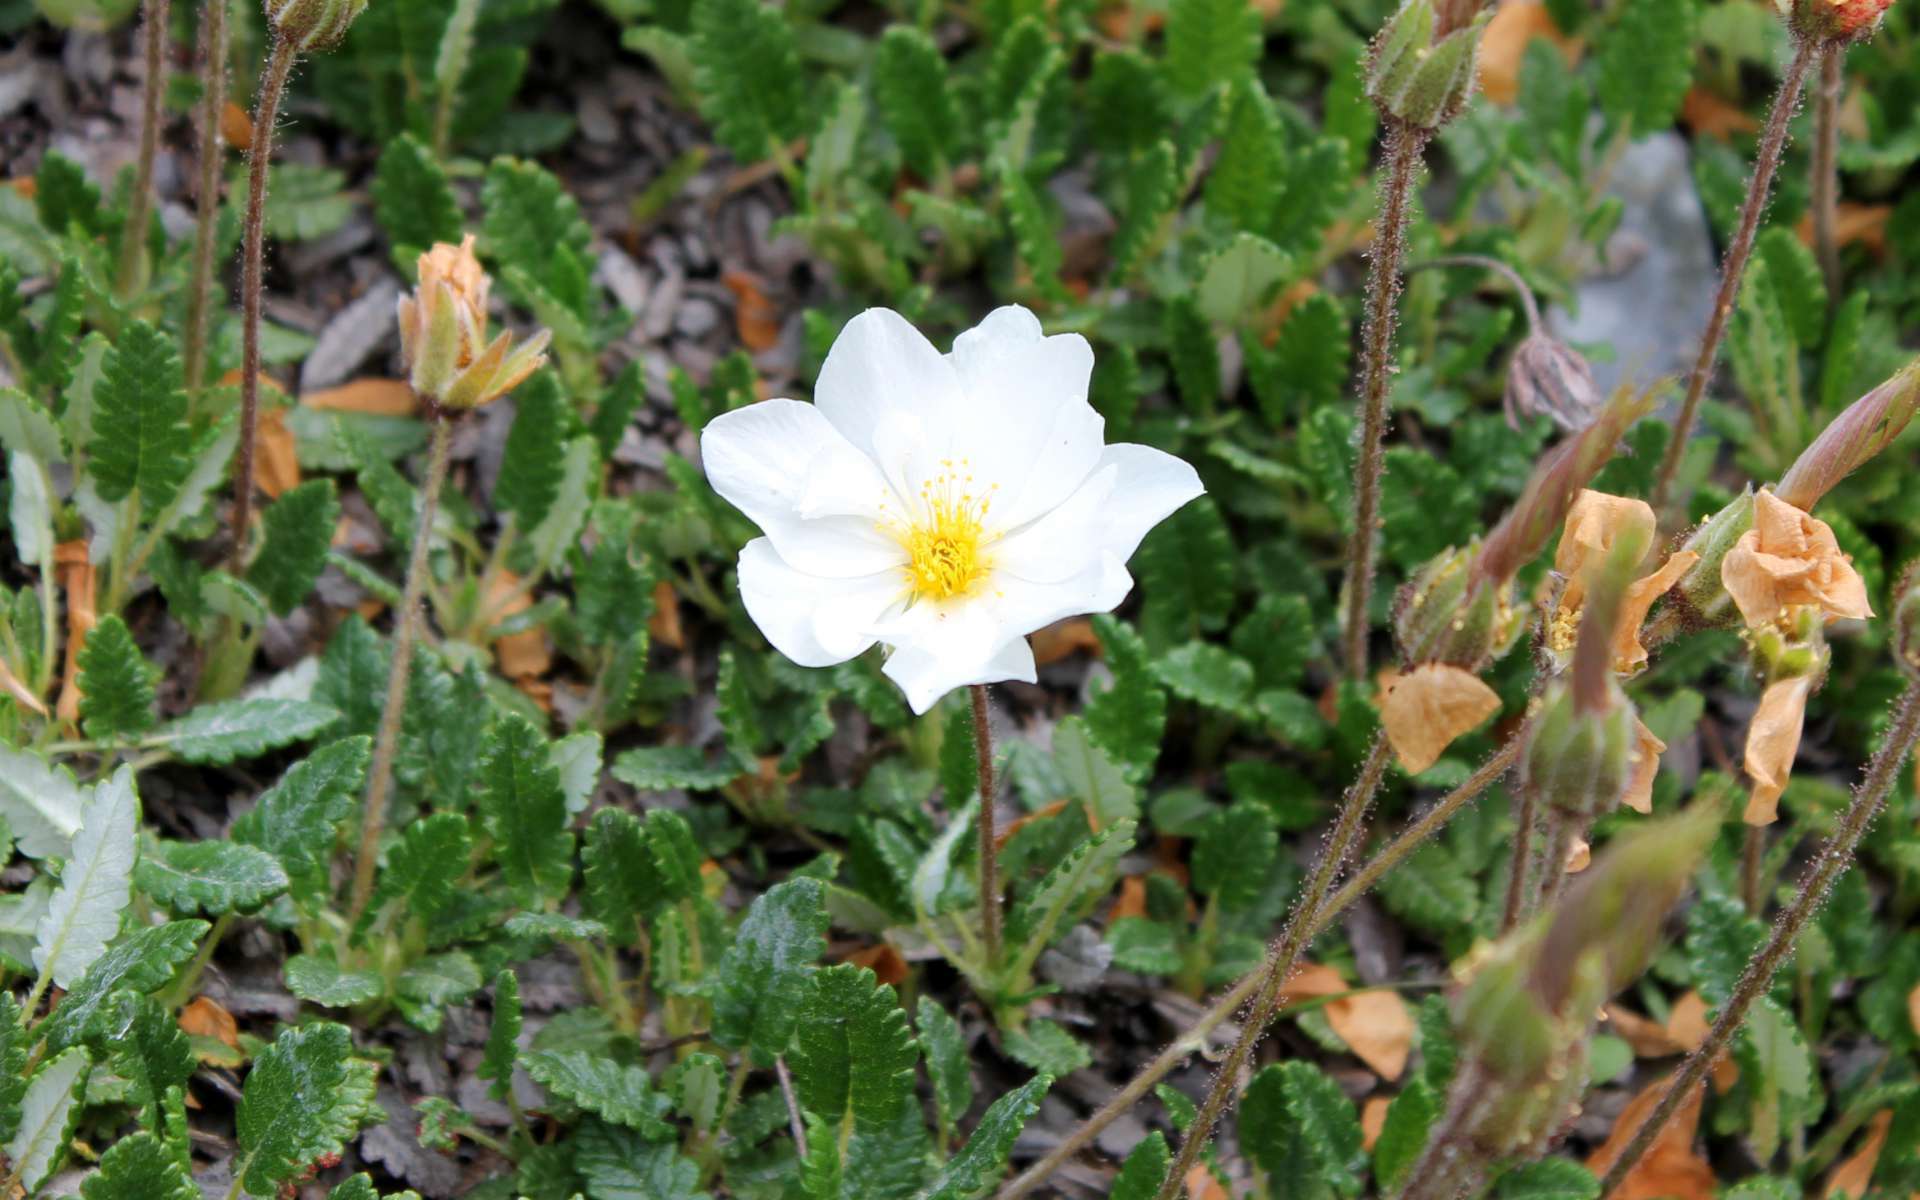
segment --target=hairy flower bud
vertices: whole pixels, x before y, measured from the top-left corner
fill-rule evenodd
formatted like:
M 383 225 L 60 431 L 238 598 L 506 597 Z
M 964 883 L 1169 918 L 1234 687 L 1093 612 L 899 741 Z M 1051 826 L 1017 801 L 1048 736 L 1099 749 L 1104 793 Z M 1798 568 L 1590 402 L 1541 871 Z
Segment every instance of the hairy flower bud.
M 1583 828 L 1597 817 L 1617 807 L 1633 782 L 1640 759 L 1639 724 L 1632 706 L 1610 677 L 1604 682 L 1609 702 L 1596 709 L 1582 703 L 1571 681 L 1561 680 L 1552 684 L 1528 731 L 1528 741 L 1522 761 L 1526 787 L 1531 788 L 1546 807 Z
M 403 356 L 415 394 L 445 408 L 472 409 L 506 394 L 544 363 L 549 334 L 543 329 L 515 349 L 512 334 L 504 331 L 487 343 L 487 301 L 491 283 L 473 252 L 473 236 L 468 234 L 460 245 L 438 244 L 418 259 L 419 282 L 413 294 L 398 301 L 398 316 Z
M 1894 0 L 1776 0 L 1790 26 L 1798 36 L 1816 41 L 1848 41 L 1865 39 L 1874 32 Z
M 270 26 L 278 38 L 291 41 L 302 51 L 327 51 L 338 45 L 354 21 L 366 7 L 368 0 L 265 0 L 265 10 Z
M 1431 0 L 1408 0 L 1378 33 L 1371 47 L 1366 74 L 1366 93 L 1382 114 L 1428 130 L 1439 128 L 1463 110 L 1475 84 L 1481 35 L 1491 18 L 1491 10 L 1480 10 L 1456 28 L 1451 14 L 1465 14 L 1477 7 L 1454 0 L 1446 0 L 1445 13 L 1450 15 L 1444 25 Z
M 1506 378 L 1503 403 L 1509 424 L 1517 428 L 1521 417 L 1546 415 L 1565 432 L 1573 433 L 1593 423 L 1603 403 L 1589 362 L 1572 347 L 1544 332 L 1535 332 L 1523 340 L 1513 355 Z
M 1513 608 L 1508 582 L 1488 578 L 1473 570 L 1480 551 L 1477 542 L 1464 549 L 1448 549 L 1419 569 L 1397 594 L 1392 620 L 1396 642 L 1406 664 L 1444 663 L 1476 671 L 1511 647 L 1520 629 L 1522 615 Z
M 1754 492 L 1749 488 L 1691 533 L 1681 549 L 1696 556 L 1692 566 L 1672 589 L 1689 617 L 1698 625 L 1709 627 L 1730 624 L 1736 613 L 1735 605 L 1722 580 L 1722 568 L 1726 557 L 1754 525 Z
M 1920 560 L 1908 567 L 1896 589 L 1892 621 L 1893 636 L 1896 655 L 1900 667 L 1912 678 L 1920 679 Z
M 1920 408 L 1920 360 L 1915 361 L 1842 412 L 1796 460 L 1773 492 L 1779 499 L 1808 512 L 1840 481 L 1884 450 L 1903 432 Z

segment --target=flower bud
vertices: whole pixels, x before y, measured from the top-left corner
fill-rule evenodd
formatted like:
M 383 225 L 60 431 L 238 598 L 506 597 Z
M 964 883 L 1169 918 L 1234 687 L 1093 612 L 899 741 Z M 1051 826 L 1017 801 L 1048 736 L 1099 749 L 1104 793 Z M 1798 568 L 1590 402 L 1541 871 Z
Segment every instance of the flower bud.
M 1465 105 L 1476 82 L 1480 38 L 1492 14 L 1484 9 L 1458 28 L 1443 29 L 1431 0 L 1408 0 L 1374 38 L 1367 66 L 1366 91 L 1382 114 L 1424 129 L 1435 130 L 1457 115 Z M 1448 0 L 1447 12 L 1467 11 L 1457 0 Z
M 1397 645 L 1408 666 L 1438 662 L 1476 671 L 1511 647 L 1520 629 L 1524 616 L 1513 608 L 1508 582 L 1487 578 L 1473 569 L 1480 552 L 1477 542 L 1464 549 L 1448 549 L 1419 569 L 1397 594 L 1392 621 Z
M 1901 434 L 1920 409 L 1920 359 L 1916 361 L 1840 413 L 1794 463 L 1773 492 L 1780 500 L 1808 512 L 1841 480 L 1881 452 Z
M 1754 495 L 1750 487 L 1692 532 L 1683 544 L 1682 550 L 1696 556 L 1693 564 L 1671 590 L 1693 623 L 1703 628 L 1730 624 L 1736 609 L 1722 579 L 1722 568 L 1726 557 L 1754 524 Z
M 1862 40 L 1874 32 L 1894 0 L 1776 0 L 1793 31 L 1800 37 L 1816 41 L 1845 41 Z
M 1565 432 L 1576 432 L 1593 423 L 1603 403 L 1589 362 L 1570 346 L 1544 332 L 1536 332 L 1521 341 L 1508 368 L 1503 403 L 1509 424 L 1517 428 L 1520 416 L 1546 415 Z
M 413 391 L 424 400 L 452 409 L 474 408 L 506 394 L 544 363 L 549 334 L 543 329 L 516 349 L 511 332 L 503 332 L 487 343 L 487 301 L 491 283 L 473 252 L 473 236 L 469 233 L 458 247 L 441 242 L 418 259 L 418 284 L 413 294 L 398 301 L 398 318 L 403 354 Z
M 1892 621 L 1893 636 L 1896 657 L 1901 669 L 1913 678 L 1920 679 L 1920 560 L 1909 566 L 1896 589 Z
M 366 7 L 367 0 L 266 0 L 265 9 L 269 24 L 278 38 L 291 41 L 302 51 L 327 51 L 338 45 L 354 21 Z
M 1565 679 L 1553 682 L 1530 726 L 1522 763 L 1526 787 L 1533 790 L 1545 806 L 1581 827 L 1617 807 L 1634 779 L 1640 756 L 1637 720 L 1633 708 L 1610 677 L 1604 683 L 1608 702 L 1596 709 L 1583 704 L 1573 683 Z

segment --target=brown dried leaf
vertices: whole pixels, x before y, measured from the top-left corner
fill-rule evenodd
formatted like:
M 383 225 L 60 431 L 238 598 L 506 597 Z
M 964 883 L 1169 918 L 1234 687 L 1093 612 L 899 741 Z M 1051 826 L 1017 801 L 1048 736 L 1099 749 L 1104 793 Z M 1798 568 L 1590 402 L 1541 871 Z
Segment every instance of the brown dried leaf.
M 1647 1152 L 1611 1195 L 1611 1200 L 1712 1200 L 1717 1185 L 1711 1165 L 1695 1151 L 1693 1145 L 1704 1097 L 1704 1085 L 1698 1086 L 1678 1108 Z M 1620 1155 L 1642 1121 L 1659 1102 L 1670 1080 L 1663 1076 L 1638 1093 L 1623 1110 L 1604 1144 L 1588 1158 L 1586 1165 L 1596 1176 L 1604 1175 Z
M 239 1049 L 237 1023 L 234 1017 L 219 1003 L 206 996 L 198 996 L 183 1008 L 178 1018 L 180 1030 L 190 1035 L 215 1039 L 234 1049 Z
M 1838 1165 L 1830 1175 L 1823 1193 L 1824 1200 L 1832 1200 L 1840 1195 L 1857 1199 L 1866 1196 L 1873 1174 L 1887 1138 L 1893 1111 L 1889 1109 L 1875 1114 L 1869 1122 L 1867 1134 L 1856 1153 Z
M 301 398 L 301 403 L 310 408 L 332 411 L 347 411 L 386 416 L 411 416 L 415 411 L 415 399 L 407 381 L 381 378 L 363 378 L 333 388 L 308 393 Z
M 1417 774 L 1432 766 L 1455 739 L 1485 721 L 1501 707 L 1497 694 L 1474 674 L 1451 664 L 1427 663 L 1399 677 L 1379 701 L 1384 730 L 1403 768 L 1410 774 Z
M 1761 125 L 1754 116 L 1710 90 L 1697 85 L 1690 88 L 1683 99 L 1679 118 L 1697 135 L 1728 142 L 1734 135 L 1756 132 Z
M 9 668 L 4 658 L 0 658 L 0 691 L 4 691 L 22 705 L 43 717 L 48 716 L 48 711 L 42 701 Z
M 905 961 L 899 953 L 890 943 L 883 942 L 877 945 L 861 949 L 847 956 L 844 961 L 871 969 L 880 983 L 896 987 L 903 985 L 909 977 L 909 970 Z
M 77 540 L 55 545 L 55 574 L 65 595 L 67 604 L 66 645 L 62 690 L 55 710 L 61 721 L 77 721 L 82 694 L 79 683 L 79 651 L 97 620 L 97 575 L 89 556 L 88 542 Z
M 257 486 L 270 497 L 277 498 L 300 483 L 301 475 L 293 433 L 286 423 L 287 409 L 277 407 L 262 407 L 256 429 L 255 474 Z
M 1063 660 L 1083 651 L 1099 657 L 1101 646 L 1089 620 L 1084 617 L 1074 617 L 1043 628 L 1031 635 L 1030 640 L 1036 664 L 1042 666 Z
M 541 629 L 530 629 L 500 637 L 494 641 L 493 648 L 501 673 L 516 682 L 540 679 L 551 668 L 552 660 L 545 631 Z M 490 577 L 485 594 L 485 602 L 492 610 L 492 617 L 495 622 L 532 608 L 532 597 L 524 592 L 515 593 L 521 580 L 510 572 L 502 570 Z
M 1391 1102 L 1390 1098 L 1382 1096 L 1372 1096 L 1365 1100 L 1362 1109 L 1360 1119 L 1363 1136 L 1363 1149 L 1370 1153 L 1377 1142 L 1383 1129 Z
M 1495 102 L 1504 105 L 1513 103 L 1518 96 L 1520 71 L 1526 48 L 1535 37 L 1545 37 L 1560 49 L 1571 65 L 1580 58 L 1580 47 L 1560 31 L 1544 4 L 1536 0 L 1510 0 L 1500 6 L 1483 34 L 1479 65 L 1479 77 L 1482 90 Z
M 250 116 L 241 106 L 230 100 L 224 106 L 221 118 L 221 136 L 228 145 L 243 153 L 251 149 L 253 128 Z
M 1121 880 L 1118 895 L 1108 917 L 1109 924 L 1128 917 L 1144 917 L 1146 913 L 1146 886 L 1144 876 L 1130 875 Z
M 778 307 L 766 296 L 761 279 L 747 271 L 730 270 L 723 273 L 721 281 L 734 295 L 736 300 L 735 319 L 737 335 L 748 350 L 756 353 L 773 347 L 779 340 L 780 326 Z
M 1678 1040 L 1668 1027 L 1616 1004 L 1605 1007 L 1604 1013 L 1611 1031 L 1627 1043 L 1636 1056 L 1646 1058 L 1663 1058 L 1686 1052 L 1689 1048 Z
M 648 625 L 650 640 L 675 650 L 684 649 L 685 639 L 681 619 L 678 595 L 669 581 L 661 580 L 654 587 L 654 609 Z
M 1621 801 L 1623 805 L 1643 814 L 1650 814 L 1652 810 L 1651 799 L 1652 789 L 1666 745 L 1636 718 L 1636 743 L 1633 753 L 1633 772 Z

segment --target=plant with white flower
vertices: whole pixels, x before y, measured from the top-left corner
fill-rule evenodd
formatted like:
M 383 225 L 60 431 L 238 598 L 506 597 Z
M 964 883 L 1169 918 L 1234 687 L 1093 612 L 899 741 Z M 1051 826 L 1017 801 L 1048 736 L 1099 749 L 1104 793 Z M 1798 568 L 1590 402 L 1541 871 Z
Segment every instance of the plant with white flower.
M 1194 469 L 1178 457 L 1141 445 L 1104 443 L 1104 420 L 1086 400 L 1094 356 L 1084 337 L 1045 334 L 1031 311 L 1011 305 L 994 311 L 942 355 L 897 312 L 872 308 L 851 320 L 830 349 L 810 404 L 787 399 L 766 400 L 720 416 L 702 434 L 701 453 L 712 486 L 763 530 L 739 556 L 739 585 L 748 613 L 776 648 L 801 666 L 823 667 L 849 660 L 880 642 L 890 650 L 884 669 L 920 714 L 955 687 L 1036 678 L 1027 635 L 1068 616 L 1112 611 L 1132 588 L 1125 563 L 1151 528 L 1204 490 Z

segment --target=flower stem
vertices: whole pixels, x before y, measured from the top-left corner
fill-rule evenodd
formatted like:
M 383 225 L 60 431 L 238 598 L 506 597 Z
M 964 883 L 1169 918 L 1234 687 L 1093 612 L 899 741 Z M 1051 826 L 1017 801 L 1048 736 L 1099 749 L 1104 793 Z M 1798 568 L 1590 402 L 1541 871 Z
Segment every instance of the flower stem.
M 1821 54 L 1819 86 L 1815 94 L 1815 138 L 1812 167 L 1812 216 L 1816 254 L 1826 283 L 1830 306 L 1839 304 L 1842 281 L 1837 235 L 1838 184 L 1837 160 L 1838 110 L 1842 92 L 1846 44 L 1837 42 L 1826 46 Z
M 1363 342 L 1363 371 L 1361 391 L 1362 439 L 1355 465 L 1353 527 L 1347 559 L 1345 639 L 1345 658 L 1349 678 L 1364 679 L 1368 668 L 1369 614 L 1375 561 L 1375 529 L 1378 519 L 1380 486 L 1384 470 L 1383 444 L 1388 421 L 1387 396 L 1392 368 L 1392 345 L 1397 326 L 1402 264 L 1415 181 L 1430 131 L 1388 116 L 1379 193 L 1379 214 L 1368 274 Z
M 1530 887 L 1532 868 L 1531 855 L 1535 852 L 1531 844 L 1537 817 L 1537 792 L 1533 786 L 1521 786 L 1515 797 L 1516 827 L 1512 843 L 1512 861 L 1500 931 L 1504 935 L 1518 926 L 1527 908 L 1526 900 Z
M 422 398 L 432 431 L 429 465 L 405 581 L 402 604 L 397 611 L 386 697 L 374 750 L 357 854 L 348 927 L 356 926 L 372 896 L 380 842 L 384 828 L 392 771 L 402 720 L 428 562 L 428 550 L 439 494 L 448 473 L 452 423 L 446 412 L 435 403 Z
M 1001 935 L 1002 919 L 997 860 L 997 838 L 994 809 L 995 788 L 992 744 L 985 685 L 974 684 L 970 688 L 979 791 L 979 892 L 985 956 L 989 972 L 998 968 L 1001 958 Z
M 1712 312 L 1667 449 L 1659 467 L 1650 503 L 1657 510 L 1664 508 L 1674 485 L 1704 392 L 1711 377 L 1764 210 L 1789 135 L 1788 125 L 1798 106 L 1814 56 L 1820 51 L 1811 40 L 1797 39 L 1794 55 L 1772 103 L 1734 238 L 1727 248 Z
M 1094 1114 L 1087 1118 L 1045 1156 L 998 1192 L 994 1200 L 1019 1200 L 1040 1186 L 1069 1159 L 1076 1155 L 1191 1054 L 1204 1048 L 1212 1031 L 1238 1011 L 1255 992 L 1265 977 L 1264 968 L 1249 972 Z M 1309 940 L 1445 825 L 1452 816 L 1494 784 L 1514 763 L 1524 742 L 1524 730 L 1511 736 L 1506 744 L 1461 785 L 1433 805 L 1317 909 L 1306 932 Z
M 276 39 L 260 84 L 254 115 L 249 157 L 248 197 L 244 225 L 242 293 L 243 317 L 242 391 L 238 457 L 235 467 L 232 566 L 237 575 L 244 564 L 253 501 L 255 448 L 258 413 L 265 190 L 278 111 L 298 45 L 290 39 Z
M 1314 919 L 1363 827 L 1367 813 L 1379 789 L 1392 754 L 1383 730 L 1376 734 L 1356 781 L 1351 786 L 1302 895 L 1268 956 L 1261 982 L 1235 1043 L 1217 1074 L 1157 1195 L 1157 1200 L 1173 1200 L 1238 1086 L 1238 1077 L 1278 1006 L 1282 989 L 1312 934 Z
M 204 383 L 223 157 L 221 127 L 228 94 L 228 0 L 207 0 L 203 7 L 198 53 L 203 92 L 198 115 L 198 184 L 195 239 L 189 288 L 184 363 L 190 405 L 194 402 Z
M 143 82 L 141 134 L 126 223 L 121 234 L 120 253 L 115 291 L 122 300 L 129 297 L 140 287 L 144 257 L 143 251 L 151 214 L 151 196 L 160 125 L 163 119 L 161 102 L 166 73 L 166 56 L 171 0 L 143 0 L 143 23 L 145 58 L 145 78 Z
M 1793 951 L 1798 935 L 1822 904 L 1833 885 L 1850 865 L 1858 844 L 1882 808 L 1920 734 L 1920 683 L 1913 683 L 1895 704 L 1893 719 L 1882 746 L 1872 758 L 1846 812 L 1803 879 L 1795 897 L 1776 922 L 1766 943 L 1753 955 L 1706 1036 L 1673 1075 L 1658 1105 L 1648 1114 L 1602 1180 L 1599 1195 L 1602 1200 L 1613 1192 L 1641 1159 L 1684 1098 L 1690 1094 L 1742 1024 L 1751 1005 L 1770 988 L 1777 969 Z

